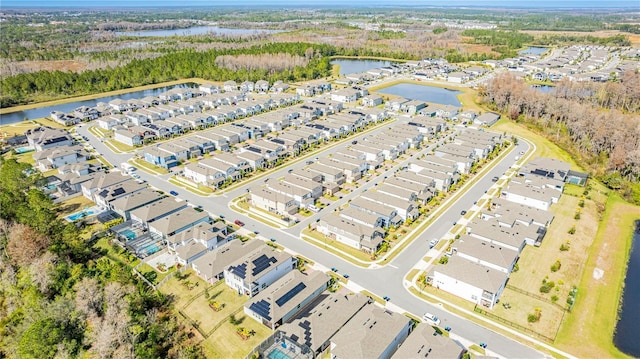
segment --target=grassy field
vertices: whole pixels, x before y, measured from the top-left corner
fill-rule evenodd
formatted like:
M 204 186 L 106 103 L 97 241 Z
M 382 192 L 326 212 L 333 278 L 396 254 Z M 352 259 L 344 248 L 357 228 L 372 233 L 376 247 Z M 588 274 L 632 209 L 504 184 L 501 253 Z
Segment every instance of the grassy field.
M 63 217 L 67 215 L 71 214 L 87 206 L 92 206 L 96 204 L 94 202 L 81 195 L 67 200 L 60 203 L 56 209 L 59 217 Z
M 630 358 L 613 345 L 612 340 L 617 318 L 619 302 L 621 297 L 635 220 L 640 219 L 640 207 L 627 203 L 616 194 L 612 194 L 607 202 L 602 224 L 598 230 L 595 240 L 591 245 L 579 285 L 577 299 L 571 315 L 567 317 L 559 333 L 556 343 L 558 347 L 580 357 L 588 358 Z M 599 278 L 595 274 L 599 272 L 603 275 Z
M 553 275 L 564 276 L 575 275 L 570 283 L 566 282 L 561 290 L 567 290 L 570 284 L 577 284 L 578 290 L 576 302 L 570 314 L 566 314 L 557 336 L 555 345 L 559 348 L 579 357 L 589 358 L 604 357 L 628 358 L 615 347 L 612 341 L 615 328 L 634 226 L 634 221 L 640 218 L 640 207 L 629 204 L 618 195 L 614 193 L 607 197 L 607 190 L 600 184 L 591 180 L 592 188 L 588 195 L 591 199 L 583 195 L 584 187 L 568 186 L 562 200 L 567 206 L 561 209 L 556 205 L 554 210 L 557 217 L 546 236 L 540 253 L 527 253 L 529 248 L 525 249 L 519 263 L 521 271 L 527 261 L 539 268 L 539 272 L 549 272 L 550 263 L 560 258 L 563 267 Z M 582 170 L 571 156 L 549 140 L 511 121 L 502 119 L 491 130 L 505 131 L 527 138 L 537 145 L 535 156 L 541 156 L 557 158 L 570 163 L 573 169 Z M 540 283 L 533 279 L 526 279 L 520 283 L 536 290 Z M 584 199 L 585 207 L 581 209 L 579 221 L 574 218 L 580 199 Z M 560 254 L 559 245 L 570 239 L 570 250 Z M 576 223 L 576 232 L 572 236 L 566 232 Z M 513 280 L 522 274 L 518 272 L 513 275 L 510 284 L 514 284 Z M 566 296 L 560 296 L 559 302 L 566 300 Z M 602 206 L 606 202 L 606 209 L 602 214 Z M 565 218 L 564 222 L 558 218 Z

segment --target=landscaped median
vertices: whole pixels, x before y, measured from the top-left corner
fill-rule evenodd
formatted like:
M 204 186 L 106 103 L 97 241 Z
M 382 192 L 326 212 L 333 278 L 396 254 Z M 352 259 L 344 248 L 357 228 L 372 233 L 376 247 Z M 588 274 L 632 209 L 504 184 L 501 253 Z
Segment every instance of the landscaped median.
M 111 141 L 104 141 L 105 146 L 107 147 L 115 153 L 126 153 L 134 151 L 136 148 L 119 142 L 114 140 L 109 140 Z
M 174 176 L 170 178 L 169 177 L 168 182 L 183 188 L 197 195 L 205 197 L 210 195 L 214 192 L 211 188 L 204 186 L 194 184 L 178 176 Z
M 140 169 L 144 171 L 153 175 L 159 175 L 168 174 L 169 172 L 167 169 L 153 165 L 143 160 L 130 159 L 129 162 Z

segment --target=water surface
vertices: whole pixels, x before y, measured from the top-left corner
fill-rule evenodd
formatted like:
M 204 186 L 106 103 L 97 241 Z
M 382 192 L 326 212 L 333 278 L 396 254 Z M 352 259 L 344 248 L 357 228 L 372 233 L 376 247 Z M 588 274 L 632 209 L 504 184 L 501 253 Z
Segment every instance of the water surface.
M 433 86 L 412 84 L 402 83 L 378 90 L 379 93 L 395 95 L 414 100 L 419 100 L 427 102 L 457 106 L 461 106 L 461 102 L 457 99 L 457 95 L 461 93 L 460 91 L 452 90 Z
M 640 219 L 635 222 L 636 228 L 633 237 L 625 281 L 621 309 L 614 336 L 614 345 L 621 351 L 633 357 L 640 358 L 640 342 L 637 331 L 640 320 L 640 229 Z

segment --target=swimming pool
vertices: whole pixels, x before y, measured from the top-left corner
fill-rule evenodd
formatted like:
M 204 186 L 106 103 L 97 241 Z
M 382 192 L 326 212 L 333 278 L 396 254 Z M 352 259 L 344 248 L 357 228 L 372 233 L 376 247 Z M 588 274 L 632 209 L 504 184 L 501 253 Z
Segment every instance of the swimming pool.
M 66 221 L 73 222 L 83 218 L 91 217 L 96 215 L 100 212 L 99 211 L 97 207 L 92 207 L 74 213 L 65 217 Z
M 268 355 L 267 357 L 270 359 L 292 359 L 292 357 L 291 357 L 282 351 L 276 348 L 274 348 Z
M 34 151 L 34 149 L 30 147 L 19 147 L 21 148 L 16 148 L 15 151 L 16 153 L 21 154 L 30 152 Z
M 143 248 L 142 248 L 141 252 L 145 253 L 148 255 L 150 255 L 159 251 L 160 249 L 158 245 L 154 243 L 146 246 Z
M 123 236 L 129 240 L 135 239 L 136 238 L 136 234 L 132 231 L 130 229 L 126 229 L 119 233 Z

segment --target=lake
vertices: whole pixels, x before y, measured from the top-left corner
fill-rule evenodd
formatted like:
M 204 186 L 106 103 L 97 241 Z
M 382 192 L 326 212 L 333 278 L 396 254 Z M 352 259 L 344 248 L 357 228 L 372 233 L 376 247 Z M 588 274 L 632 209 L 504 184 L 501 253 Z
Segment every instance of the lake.
M 121 31 L 115 32 L 116 35 L 121 36 L 131 36 L 142 37 L 146 36 L 157 37 L 184 36 L 204 35 L 210 33 L 214 33 L 228 35 L 247 35 L 261 33 L 272 33 L 283 32 L 284 30 L 253 29 L 243 28 L 222 28 L 215 26 L 198 26 L 194 27 L 180 29 L 160 30 L 128 31 Z
M 640 220 L 637 220 L 631 247 L 624 286 L 621 309 L 614 336 L 614 345 L 621 351 L 633 357 L 640 357 L 640 342 L 638 339 L 637 326 L 640 321 L 640 288 Z
M 107 103 L 112 100 L 117 99 L 137 99 L 149 96 L 156 96 L 164 92 L 174 88 L 182 88 L 189 87 L 193 88 L 198 87 L 198 84 L 192 83 L 188 83 L 171 86 L 161 87 L 153 89 L 132 92 L 118 95 L 101 97 L 96 99 L 72 102 L 58 105 L 42 107 L 0 115 L 0 124 L 3 125 L 22 121 L 26 118 L 31 119 L 35 119 L 49 116 L 52 111 L 58 111 L 68 113 L 83 105 L 90 107 L 96 106 L 98 102 L 103 102 Z
M 389 66 L 392 62 L 388 61 L 376 60 L 363 60 L 341 59 L 331 61 L 331 64 L 340 66 L 339 74 L 342 75 L 360 73 L 365 72 L 372 69 L 379 68 L 386 66 Z
M 539 55 L 543 53 L 549 49 L 545 47 L 529 47 L 526 49 L 521 50 L 520 49 L 519 54 L 523 55 L 524 54 L 530 54 Z
M 425 102 L 443 104 L 457 106 L 462 106 L 456 96 L 462 92 L 438 87 L 422 85 L 402 83 L 378 90 L 377 92 L 385 94 L 396 95 L 409 99 L 425 101 Z

